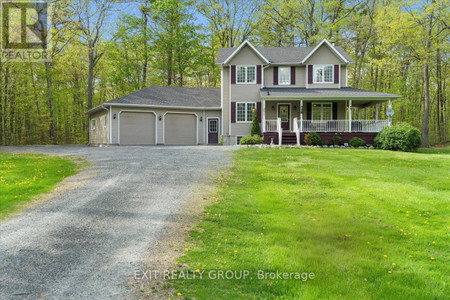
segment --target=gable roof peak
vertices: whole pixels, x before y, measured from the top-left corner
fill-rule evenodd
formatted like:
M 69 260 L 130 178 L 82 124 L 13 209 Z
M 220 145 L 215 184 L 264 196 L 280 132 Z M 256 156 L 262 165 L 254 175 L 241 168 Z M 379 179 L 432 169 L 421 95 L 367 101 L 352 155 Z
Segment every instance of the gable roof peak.
M 226 64 L 238 53 L 239 53 L 242 48 L 247 45 L 248 46 L 266 63 L 269 63 L 269 60 L 265 57 L 254 47 L 252 43 L 247 40 L 245 40 L 240 46 L 236 48 L 232 54 L 224 61 L 224 64 Z
M 328 46 L 342 61 L 346 63 L 350 63 L 350 61 L 345 58 L 336 48 L 334 44 L 330 43 L 325 37 L 301 62 L 303 64 L 324 44 Z

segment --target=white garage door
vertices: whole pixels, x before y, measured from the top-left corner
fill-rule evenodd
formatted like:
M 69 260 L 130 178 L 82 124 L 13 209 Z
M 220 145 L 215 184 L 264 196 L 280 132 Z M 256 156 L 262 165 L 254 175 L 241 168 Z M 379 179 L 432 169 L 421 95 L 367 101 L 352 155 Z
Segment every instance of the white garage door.
M 141 112 L 121 112 L 120 115 L 120 145 L 155 145 L 156 143 L 155 133 L 156 119 L 155 115 L 153 113 Z
M 196 116 L 192 114 L 181 114 L 169 113 L 165 115 L 164 133 L 166 145 L 193 145 L 197 144 L 196 129 Z

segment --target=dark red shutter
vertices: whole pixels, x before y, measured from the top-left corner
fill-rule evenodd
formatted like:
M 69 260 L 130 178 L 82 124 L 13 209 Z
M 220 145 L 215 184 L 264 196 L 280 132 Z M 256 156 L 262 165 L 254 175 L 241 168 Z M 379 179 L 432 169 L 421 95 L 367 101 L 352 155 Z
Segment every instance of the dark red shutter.
M 261 70 L 262 72 L 261 67 L 261 65 L 258 65 L 257 68 L 257 84 L 261 84 L 262 79 L 262 75 Z
M 278 85 L 278 67 L 274 67 L 273 70 L 273 85 Z
M 308 65 L 308 84 L 313 84 L 313 65 Z
M 231 123 L 236 123 L 236 102 L 231 102 Z
M 296 72 L 296 68 L 297 67 L 293 66 L 291 68 L 291 85 L 295 85 L 296 83 L 296 77 L 295 79 Z
M 333 120 L 337 120 L 338 116 L 338 104 L 339 103 L 335 102 L 333 104 L 333 113 L 332 111 L 333 115 Z
M 334 82 L 335 84 L 339 84 L 339 65 L 334 65 Z
M 231 84 L 236 84 L 236 67 L 237 66 L 233 65 L 231 67 Z
M 306 114 L 307 120 L 311 120 L 312 118 L 312 103 L 307 103 L 307 112 Z
M 260 123 L 261 121 L 261 116 L 262 118 L 261 111 L 261 102 L 257 102 L 257 116 Z

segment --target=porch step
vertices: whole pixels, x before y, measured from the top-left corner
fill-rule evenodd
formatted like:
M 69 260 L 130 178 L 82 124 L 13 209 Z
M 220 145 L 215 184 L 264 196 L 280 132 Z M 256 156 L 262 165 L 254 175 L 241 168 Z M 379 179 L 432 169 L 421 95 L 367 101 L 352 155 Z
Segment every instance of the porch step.
M 287 145 L 295 145 L 297 142 L 296 138 L 296 134 L 294 133 L 283 133 L 282 144 Z

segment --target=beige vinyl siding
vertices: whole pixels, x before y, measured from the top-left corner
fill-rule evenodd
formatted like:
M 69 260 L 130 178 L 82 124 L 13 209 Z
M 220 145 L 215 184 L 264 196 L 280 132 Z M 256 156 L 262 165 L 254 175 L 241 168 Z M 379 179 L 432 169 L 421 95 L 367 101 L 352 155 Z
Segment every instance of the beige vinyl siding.
M 264 63 L 262 59 L 247 45 L 246 45 L 236 54 L 228 64 L 233 65 L 260 65 Z
M 344 63 L 334 52 L 334 51 L 329 48 L 326 44 L 323 44 L 320 48 L 316 50 L 313 54 L 305 63 L 314 65 L 315 63 L 316 65 L 323 64 L 340 64 Z
M 94 146 L 102 144 L 109 144 L 109 123 L 108 112 L 105 110 L 103 110 L 91 115 L 89 119 L 89 127 L 90 135 L 89 133 L 90 144 Z M 92 124 L 92 120 L 95 120 L 95 130 L 93 129 Z M 104 124 L 106 119 L 106 125 Z
M 347 71 L 347 66 L 345 65 L 341 65 L 340 68 L 340 75 L 341 87 L 347 87 L 348 85 L 348 81 L 347 74 L 346 69 Z

